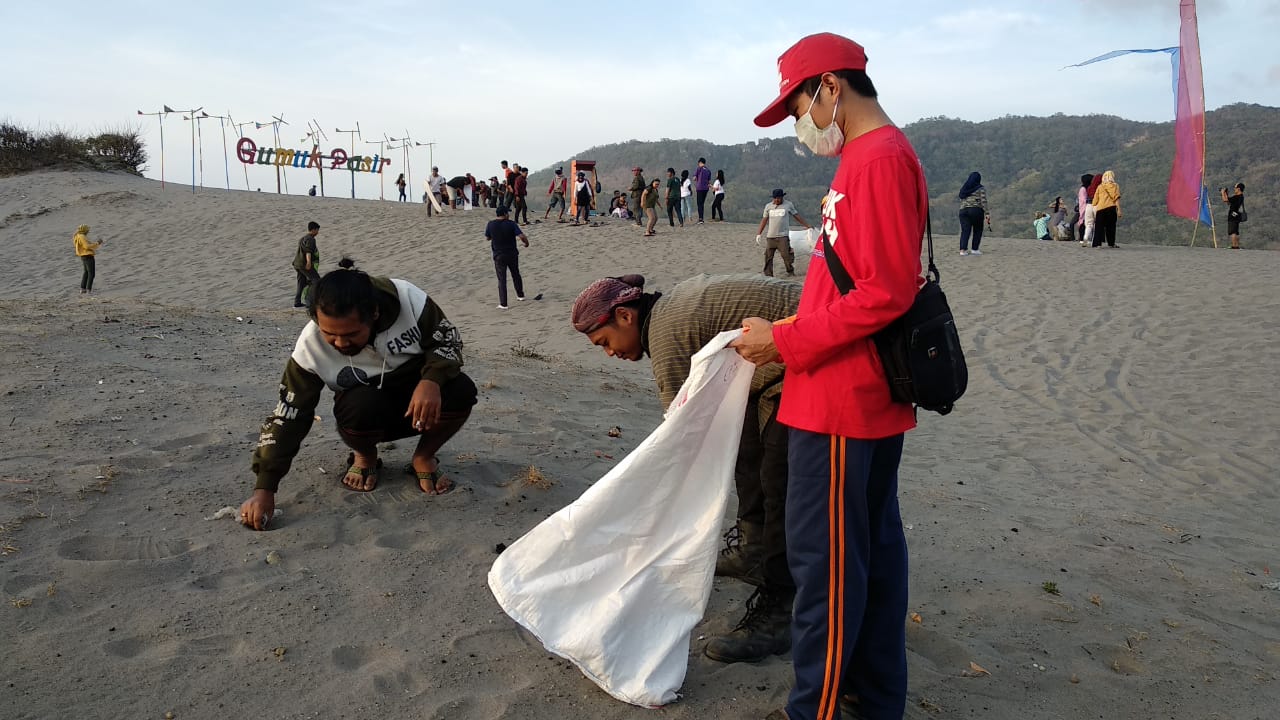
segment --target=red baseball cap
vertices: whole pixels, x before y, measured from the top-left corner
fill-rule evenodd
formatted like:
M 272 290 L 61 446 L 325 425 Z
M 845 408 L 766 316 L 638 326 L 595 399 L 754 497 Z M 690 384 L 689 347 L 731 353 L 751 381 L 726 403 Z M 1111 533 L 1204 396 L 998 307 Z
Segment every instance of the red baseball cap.
M 779 76 L 779 95 L 753 120 L 758 127 L 770 127 L 783 121 L 788 115 L 785 103 L 792 93 L 796 92 L 803 81 L 821 74 L 841 70 L 865 70 L 867 62 L 864 47 L 842 36 L 830 33 L 820 33 L 804 37 L 784 52 L 777 61 Z

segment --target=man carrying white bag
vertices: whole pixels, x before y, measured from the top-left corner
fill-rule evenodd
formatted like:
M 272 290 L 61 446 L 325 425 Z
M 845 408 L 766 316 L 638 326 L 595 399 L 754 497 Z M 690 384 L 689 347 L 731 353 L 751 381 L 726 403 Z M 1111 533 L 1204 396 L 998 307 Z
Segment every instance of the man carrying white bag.
M 665 421 L 639 446 L 577 500 L 547 519 L 506 549 L 489 572 L 489 586 L 505 612 L 541 640 L 548 650 L 574 662 L 580 670 L 614 698 L 650 708 L 674 701 L 686 673 L 690 631 L 701 618 L 711 589 L 722 519 L 729 492 L 750 381 L 755 368 L 726 347 L 741 331 L 723 333 L 694 357 L 691 372 Z
M 732 395 L 720 397 L 727 384 L 708 379 L 733 367 L 719 366 L 713 372 L 704 363 L 720 363 L 710 350 L 721 330 L 740 327 L 742 313 L 760 312 L 778 318 L 795 312 L 800 286 L 755 275 L 699 276 L 678 284 L 669 293 L 643 292 L 644 279 L 636 274 L 593 282 L 574 302 L 573 325 L 612 358 L 636 361 L 651 358 L 661 401 L 669 407 L 666 423 L 623 464 L 627 467 L 620 480 L 621 489 L 598 491 L 611 508 L 607 518 L 590 518 L 603 537 L 594 548 L 583 548 L 581 528 L 588 526 L 577 509 L 587 496 L 561 514 L 573 513 L 573 545 L 561 539 L 567 534 L 555 534 L 546 550 L 547 557 L 568 551 L 576 558 L 569 564 L 607 564 L 615 560 L 599 560 L 602 550 L 630 558 L 661 556 L 662 582 L 699 586 L 702 569 L 691 563 L 681 570 L 669 558 L 695 558 L 706 538 L 716 535 L 725 498 L 716 492 L 729 465 L 718 458 L 734 458 L 733 472 L 738 493 L 738 521 L 726 536 L 727 543 L 716 564 L 716 574 L 738 578 L 759 588 L 748 602 L 746 614 L 728 635 L 713 636 L 704 648 L 709 657 L 724 662 L 756 661 L 789 649 L 791 599 L 795 591 L 785 562 L 786 430 L 776 423 L 776 401 L 782 388 L 782 365 L 760 367 L 752 375 L 745 409 Z M 637 623 L 632 607 L 616 608 L 616 598 L 606 597 L 606 611 L 626 632 L 633 632 L 650 644 L 640 651 L 640 666 L 664 655 L 668 646 L 680 649 L 671 657 L 678 673 L 669 693 L 655 695 L 672 699 L 683 677 L 688 646 L 688 629 L 700 619 L 709 586 L 704 586 L 691 603 L 686 593 L 672 596 L 681 602 L 675 614 L 688 613 L 688 619 L 653 643 L 649 624 Z M 723 444 L 707 427 L 712 405 L 731 406 L 738 412 L 741 446 Z M 639 609 L 662 622 L 673 614 L 665 601 Z M 596 589 L 574 587 L 564 594 L 575 601 Z M 584 629 L 601 637 L 613 631 L 594 622 Z M 624 469 L 621 466 L 595 486 L 600 489 Z M 691 357 L 707 341 L 691 373 Z M 683 406 L 701 404 L 697 417 Z M 684 455 L 678 457 L 668 445 L 675 444 Z M 648 648 L 657 645 L 664 648 L 661 656 Z M 630 699 L 599 683 L 618 698 Z M 553 650 L 555 643 L 538 633 Z M 666 701 L 649 698 L 641 704 Z

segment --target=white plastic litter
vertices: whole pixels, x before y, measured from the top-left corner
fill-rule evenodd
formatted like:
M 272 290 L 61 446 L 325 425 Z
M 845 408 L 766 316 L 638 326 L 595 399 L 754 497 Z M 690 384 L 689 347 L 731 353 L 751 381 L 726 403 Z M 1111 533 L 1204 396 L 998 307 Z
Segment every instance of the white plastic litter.
M 820 236 L 817 228 L 809 228 L 802 230 L 792 230 L 789 234 L 793 252 L 805 255 L 811 255 L 820 240 Z
M 204 518 L 205 521 L 214 521 L 230 517 L 235 518 L 238 512 L 238 508 L 234 506 L 224 506 L 217 511 L 212 515 Z M 272 518 L 280 517 L 283 513 L 281 509 L 277 508 L 273 510 Z
M 507 548 L 494 564 L 487 579 L 494 596 L 507 614 L 537 637 L 548 650 L 575 663 L 583 673 L 616 699 L 651 708 L 674 701 L 686 675 L 691 630 L 702 618 L 710 593 L 724 513 L 730 489 L 753 367 L 725 346 L 742 332 L 737 330 L 719 334 L 693 357 L 691 371 L 662 423 L 646 440 L 573 503 L 553 515 Z

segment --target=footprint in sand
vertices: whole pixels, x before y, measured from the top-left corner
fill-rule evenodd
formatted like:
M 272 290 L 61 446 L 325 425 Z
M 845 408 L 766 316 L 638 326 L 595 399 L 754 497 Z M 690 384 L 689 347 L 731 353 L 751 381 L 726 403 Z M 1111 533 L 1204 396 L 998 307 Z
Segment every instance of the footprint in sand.
M 135 537 L 108 537 L 92 535 L 86 535 L 64 541 L 58 548 L 58 556 L 64 559 L 91 562 L 133 561 L 144 560 L 161 560 L 186 554 L 193 549 L 192 543 L 184 539 L 159 539 L 145 536 Z

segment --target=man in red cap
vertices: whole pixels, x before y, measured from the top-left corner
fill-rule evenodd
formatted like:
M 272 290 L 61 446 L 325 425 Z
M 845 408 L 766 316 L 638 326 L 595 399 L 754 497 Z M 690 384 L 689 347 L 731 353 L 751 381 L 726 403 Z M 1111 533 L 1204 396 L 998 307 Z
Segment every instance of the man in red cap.
M 764 128 L 795 117 L 797 138 L 817 155 L 841 158 L 824 204 L 822 229 L 836 257 L 854 281 L 854 289 L 842 296 L 833 281 L 821 243 L 815 250 L 795 318 L 772 323 L 756 317 L 743 320 L 745 335 L 733 344 L 744 358 L 758 364 L 781 361 L 787 366 L 787 385 L 777 419 L 790 428 L 786 533 L 789 565 L 797 588 L 791 639 L 796 682 L 785 708 L 769 714 L 769 720 L 835 720 L 845 705 L 846 716 L 875 719 L 904 717 L 907 680 L 904 625 L 908 590 L 906 545 L 897 501 L 897 476 L 905 432 L 916 425 L 912 405 L 893 402 L 871 336 L 909 309 L 922 283 L 920 257 L 928 200 L 923 171 L 911 145 L 882 109 L 867 73 L 864 48 L 839 35 L 819 34 L 803 38 L 779 57 L 779 94 L 754 121 Z

